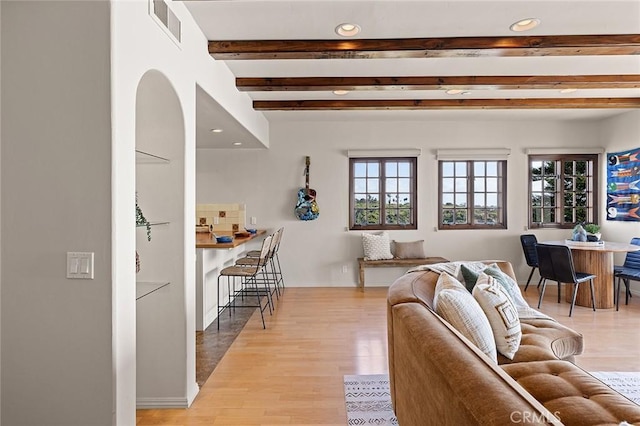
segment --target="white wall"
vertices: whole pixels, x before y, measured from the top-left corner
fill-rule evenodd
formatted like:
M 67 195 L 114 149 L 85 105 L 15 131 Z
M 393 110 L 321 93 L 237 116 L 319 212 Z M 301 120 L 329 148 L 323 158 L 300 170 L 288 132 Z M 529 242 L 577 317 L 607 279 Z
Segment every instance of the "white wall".
M 197 83 L 232 113 L 254 136 L 268 144 L 268 123 L 260 113 L 253 111 L 249 97 L 235 90 L 230 71 L 209 57 L 205 38 L 181 2 L 168 2 L 182 22 L 183 42 L 178 47 L 149 15 L 148 0 L 114 1 L 2 1 L 2 121 L 11 125 L 2 127 L 2 264 L 11 266 L 2 270 L 2 418 L 5 424 L 124 425 L 135 424 L 136 368 L 136 323 L 134 258 L 136 238 L 133 216 L 135 192 L 135 121 L 136 92 L 141 76 L 154 69 L 166 76 L 176 91 L 184 116 L 184 207 L 181 215 L 185 238 L 180 243 L 184 257 L 181 268 L 186 316 L 180 325 L 186 347 L 182 361 L 187 371 L 195 371 L 195 358 L 194 295 L 195 242 L 193 220 L 195 205 L 195 92 Z M 93 282 L 65 279 L 65 252 L 75 250 L 96 252 L 96 273 Z M 180 378 L 182 399 L 193 399 L 197 389 L 194 375 Z
M 111 425 L 112 412 L 111 301 L 111 208 L 110 49 L 109 4 L 105 2 L 5 2 L 2 6 L 2 156 L 2 423 L 9 425 Z M 69 250 L 95 252 L 95 280 L 66 280 L 66 254 Z
M 419 230 L 390 231 L 391 238 L 401 241 L 424 239 L 427 255 L 439 255 L 453 260 L 504 259 L 512 262 L 520 280 L 526 280 L 529 270 L 524 259 L 518 236 L 524 232 L 527 224 L 527 159 L 524 149 L 532 147 L 605 147 L 606 140 L 600 137 L 598 129 L 604 124 L 592 121 L 562 122 L 509 121 L 465 122 L 276 122 L 271 125 L 270 150 L 198 150 L 197 165 L 197 202 L 243 202 L 247 204 L 247 216 L 257 216 L 259 227 L 275 228 L 284 225 L 285 231 L 281 251 L 287 286 L 354 286 L 357 280 L 356 258 L 362 255 L 361 232 L 348 231 L 348 160 L 345 149 L 372 148 L 422 148 L 422 154 L 418 160 L 418 178 Z M 511 148 L 508 164 L 508 230 L 434 231 L 437 224 L 437 163 L 433 151 L 438 148 Z M 317 190 L 320 216 L 316 221 L 303 222 L 296 219 L 293 213 L 297 189 L 304 184 L 303 172 L 305 155 L 311 156 L 311 187 Z M 367 285 L 387 285 L 403 270 L 367 269 Z M 563 239 L 566 235 L 566 230 L 534 230 L 539 240 Z M 640 140 L 638 131 L 629 122 L 624 124 L 634 141 Z M 348 273 L 342 273 L 342 265 L 348 265 Z
M 183 201 L 182 223 L 176 223 L 171 226 L 183 226 L 185 236 L 181 246 L 184 256 L 180 271 L 183 284 L 178 290 L 183 292 L 185 316 L 182 323 L 178 324 L 180 337 L 186 344 L 181 361 L 187 374 L 165 385 L 162 390 L 180 388 L 180 395 L 166 395 L 166 400 L 193 400 L 198 389 L 195 379 L 195 211 L 195 115 L 196 85 L 200 86 L 261 141 L 268 142 L 268 123 L 261 114 L 253 110 L 248 96 L 235 90 L 233 77 L 224 64 L 216 63 L 208 53 L 206 40 L 182 3 L 168 2 L 169 6 L 182 22 L 182 41 L 180 45 L 174 43 L 159 24 L 149 16 L 149 2 L 145 0 L 111 1 L 113 43 L 112 50 L 113 112 L 112 116 L 113 134 L 113 208 L 114 332 L 115 423 L 124 425 L 135 424 L 136 374 L 136 334 L 133 326 L 136 322 L 136 308 L 133 295 L 135 275 L 132 265 L 136 244 L 134 224 L 132 220 L 135 195 L 136 93 L 142 76 L 152 69 L 166 77 L 178 97 L 184 117 Z

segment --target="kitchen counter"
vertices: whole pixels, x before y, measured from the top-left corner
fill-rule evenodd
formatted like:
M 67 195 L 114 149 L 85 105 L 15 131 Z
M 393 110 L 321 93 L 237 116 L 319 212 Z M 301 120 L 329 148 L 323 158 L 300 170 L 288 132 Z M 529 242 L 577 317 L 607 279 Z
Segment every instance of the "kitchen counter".
M 232 242 L 228 243 L 217 243 L 213 234 L 207 232 L 203 233 L 196 233 L 196 248 L 230 249 L 237 247 L 265 234 L 267 231 L 263 229 L 247 237 L 234 237 Z M 220 236 L 224 235 L 233 236 L 233 232 L 216 232 L 216 234 Z

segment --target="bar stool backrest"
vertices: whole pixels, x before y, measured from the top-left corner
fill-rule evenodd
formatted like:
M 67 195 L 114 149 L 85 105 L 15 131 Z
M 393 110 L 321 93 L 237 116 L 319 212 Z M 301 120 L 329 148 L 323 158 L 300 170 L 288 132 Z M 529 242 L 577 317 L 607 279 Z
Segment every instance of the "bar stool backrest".
M 280 227 L 275 233 L 275 244 L 274 242 L 275 250 L 273 251 L 277 252 L 282 238 L 283 230 L 284 232 L 284 227 Z
M 265 265 L 264 264 L 268 258 L 272 244 L 273 237 L 274 236 L 270 235 L 263 240 L 262 249 L 261 247 L 259 262 L 261 265 Z

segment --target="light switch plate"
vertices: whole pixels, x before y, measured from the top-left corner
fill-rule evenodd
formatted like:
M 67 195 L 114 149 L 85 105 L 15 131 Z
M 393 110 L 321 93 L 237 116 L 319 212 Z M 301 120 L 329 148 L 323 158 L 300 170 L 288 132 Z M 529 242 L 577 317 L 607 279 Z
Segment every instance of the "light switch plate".
M 94 279 L 94 252 L 67 252 L 67 278 L 74 279 Z

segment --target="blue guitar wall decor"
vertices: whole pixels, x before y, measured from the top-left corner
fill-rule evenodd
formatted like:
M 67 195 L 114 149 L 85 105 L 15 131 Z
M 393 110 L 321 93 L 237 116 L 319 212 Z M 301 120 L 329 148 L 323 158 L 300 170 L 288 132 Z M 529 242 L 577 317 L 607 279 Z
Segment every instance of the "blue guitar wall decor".
M 309 184 L 310 157 L 306 156 L 306 165 L 304 173 L 305 177 L 305 188 L 298 189 L 298 200 L 295 209 L 296 216 L 301 220 L 307 221 L 316 219 L 319 215 L 319 209 L 316 200 L 317 193 L 314 189 L 310 189 Z

